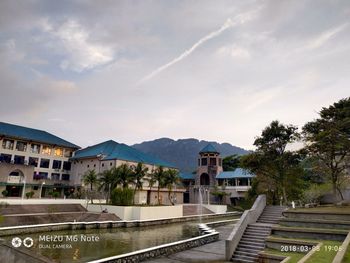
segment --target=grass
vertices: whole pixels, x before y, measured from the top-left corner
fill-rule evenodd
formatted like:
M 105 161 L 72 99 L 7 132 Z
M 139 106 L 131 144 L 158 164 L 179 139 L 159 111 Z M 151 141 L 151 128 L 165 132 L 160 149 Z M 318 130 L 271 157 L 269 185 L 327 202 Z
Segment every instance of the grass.
M 350 214 L 350 206 L 318 206 L 320 207 L 310 208 L 302 208 L 290 209 L 289 211 L 301 212 L 318 213 L 333 213 L 346 214 Z
M 347 248 L 346 252 L 342 261 L 342 263 L 345 263 L 350 262 L 350 244 Z
M 316 242 L 323 243 L 323 244 L 319 251 L 317 251 L 305 262 L 310 263 L 328 263 L 332 262 L 338 250 L 337 250 L 342 244 L 342 242 L 338 241 L 323 240 L 305 239 L 295 239 L 287 238 L 285 239 L 292 240 L 299 240 Z M 285 256 L 289 256 L 291 257 L 290 261 L 287 262 L 290 263 L 295 263 L 299 261 L 300 259 L 306 255 L 306 253 L 290 252 L 281 252 L 277 250 L 273 249 L 266 249 L 265 252 L 272 254 Z M 350 262 L 348 261 L 344 261 L 344 262 Z
M 280 255 L 287 257 L 290 257 L 290 261 L 289 259 L 288 263 L 296 263 L 306 254 L 294 252 L 281 252 L 277 250 L 273 249 L 266 249 L 263 251 L 269 254 Z
M 338 248 L 341 246 L 342 242 L 337 241 L 333 241 L 326 240 L 322 241 L 323 244 L 319 251 L 316 251 L 307 261 L 307 263 L 328 263 L 332 262 L 334 258 L 338 251 Z

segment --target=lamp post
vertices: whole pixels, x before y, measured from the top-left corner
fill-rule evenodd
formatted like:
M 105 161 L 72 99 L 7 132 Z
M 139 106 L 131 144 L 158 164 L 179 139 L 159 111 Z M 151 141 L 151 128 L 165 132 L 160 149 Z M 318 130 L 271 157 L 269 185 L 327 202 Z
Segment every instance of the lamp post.
M 40 191 L 40 195 L 39 197 L 41 200 L 42 196 L 42 189 L 44 184 L 45 186 L 45 181 L 43 181 L 41 185 Z
M 24 177 L 23 182 L 23 186 L 22 197 L 22 201 L 23 201 L 25 194 L 26 181 Z

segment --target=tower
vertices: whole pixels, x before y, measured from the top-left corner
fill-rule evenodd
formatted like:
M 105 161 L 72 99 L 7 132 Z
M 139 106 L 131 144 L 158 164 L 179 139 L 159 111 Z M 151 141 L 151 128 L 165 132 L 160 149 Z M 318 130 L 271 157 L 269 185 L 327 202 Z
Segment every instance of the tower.
M 216 182 L 216 177 L 219 173 L 223 171 L 222 164 L 222 160 L 220 154 L 210 142 L 209 144 L 202 149 L 199 153 L 198 161 L 198 165 L 195 182 L 195 186 L 203 186 L 209 188 L 215 186 Z

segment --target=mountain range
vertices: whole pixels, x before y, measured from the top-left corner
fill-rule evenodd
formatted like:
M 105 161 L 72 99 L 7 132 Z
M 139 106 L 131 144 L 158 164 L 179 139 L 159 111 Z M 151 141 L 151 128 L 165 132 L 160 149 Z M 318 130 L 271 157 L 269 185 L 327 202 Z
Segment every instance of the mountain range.
M 211 142 L 203 140 L 193 139 L 195 138 L 174 140 L 169 138 L 162 138 L 149 141 L 147 141 L 137 144 L 131 146 L 141 151 L 152 155 L 170 163 L 175 165 L 177 167 L 183 172 L 192 172 L 196 169 L 197 165 L 197 160 L 199 151 L 203 149 L 208 143 L 211 143 L 220 153 L 222 157 L 224 157 L 235 154 L 241 155 L 249 153 L 248 151 L 239 147 L 232 145 L 228 143 L 223 143 Z

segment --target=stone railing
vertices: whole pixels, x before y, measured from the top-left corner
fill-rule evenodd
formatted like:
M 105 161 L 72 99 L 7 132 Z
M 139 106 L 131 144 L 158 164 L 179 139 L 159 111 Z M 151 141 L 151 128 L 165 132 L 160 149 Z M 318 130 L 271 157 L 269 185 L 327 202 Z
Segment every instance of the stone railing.
M 225 246 L 225 254 L 226 260 L 231 260 L 232 256 L 234 253 L 239 242 L 242 237 L 244 232 L 249 224 L 256 222 L 259 217 L 263 211 L 266 205 L 266 196 L 264 195 L 259 195 L 255 201 L 254 204 L 250 210 L 246 210 L 241 217 L 239 221 L 235 226 L 232 232 L 226 241 Z

